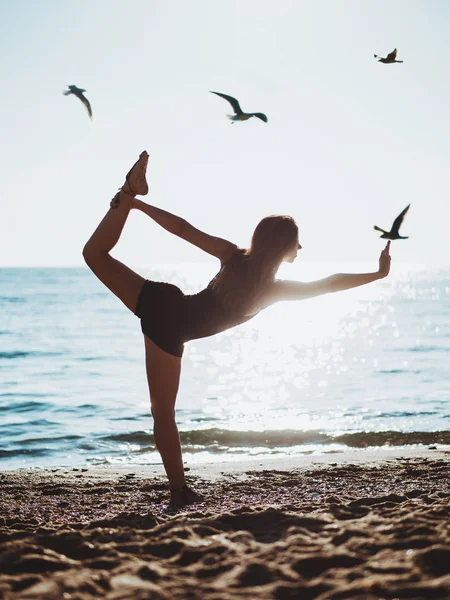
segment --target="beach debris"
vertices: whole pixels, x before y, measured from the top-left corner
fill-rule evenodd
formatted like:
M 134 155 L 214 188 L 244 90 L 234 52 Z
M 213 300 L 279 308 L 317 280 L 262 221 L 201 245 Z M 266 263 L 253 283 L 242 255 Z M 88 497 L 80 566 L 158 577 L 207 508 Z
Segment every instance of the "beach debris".
M 267 124 L 268 118 L 264 113 L 259 112 L 251 113 L 247 113 L 243 112 L 237 99 L 231 96 L 218 92 L 210 91 L 210 92 L 223 98 L 229 102 L 233 109 L 235 114 L 233 115 L 227 115 L 232 122 L 232 124 L 236 121 L 245 121 L 253 117 L 256 117 L 263 121 Z
M 63 91 L 63 94 L 67 96 L 72 95 L 76 96 L 84 105 L 86 108 L 90 118 L 92 119 L 93 117 L 91 106 L 89 101 L 84 95 L 85 89 L 79 88 L 75 85 L 68 85 L 69 90 Z
M 401 225 L 405 216 L 410 208 L 410 203 L 396 218 L 393 223 L 390 231 L 386 231 L 379 227 L 375 225 L 374 229 L 383 233 L 380 238 L 391 240 L 402 239 L 408 239 L 409 236 L 400 236 L 399 231 Z
M 378 55 L 374 54 L 374 57 L 378 59 L 378 62 L 381 62 L 385 64 L 402 63 L 403 63 L 403 60 L 396 60 L 397 54 L 397 49 L 395 48 L 394 50 L 385 57 L 382 57 Z

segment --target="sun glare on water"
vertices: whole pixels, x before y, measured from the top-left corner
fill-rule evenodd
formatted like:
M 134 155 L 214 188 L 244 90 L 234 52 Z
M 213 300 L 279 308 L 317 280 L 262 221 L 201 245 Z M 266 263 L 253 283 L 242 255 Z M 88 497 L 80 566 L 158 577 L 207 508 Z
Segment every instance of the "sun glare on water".
M 322 401 L 335 381 L 345 376 L 350 366 L 355 368 L 355 361 L 366 360 L 361 354 L 361 344 L 366 345 L 365 356 L 377 334 L 377 329 L 385 324 L 386 318 L 382 309 L 389 290 L 382 286 L 369 286 L 341 294 L 333 294 L 299 302 L 282 302 L 270 307 L 245 325 L 220 335 L 220 345 L 212 342 L 209 354 L 216 368 L 212 369 L 203 411 L 226 429 L 239 430 L 276 430 L 286 429 L 315 430 L 329 427 L 342 411 L 338 405 L 316 416 L 311 409 Z M 195 361 L 195 351 L 190 356 Z

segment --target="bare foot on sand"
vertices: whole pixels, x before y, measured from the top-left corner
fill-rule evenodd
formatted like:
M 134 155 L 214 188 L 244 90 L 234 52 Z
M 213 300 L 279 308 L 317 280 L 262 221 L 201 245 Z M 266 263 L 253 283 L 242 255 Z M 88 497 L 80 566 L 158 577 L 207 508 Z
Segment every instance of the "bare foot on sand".
M 176 510 L 192 504 L 203 502 L 205 501 L 203 497 L 192 489 L 187 485 L 186 485 L 181 488 L 171 490 L 171 496 L 169 508 Z

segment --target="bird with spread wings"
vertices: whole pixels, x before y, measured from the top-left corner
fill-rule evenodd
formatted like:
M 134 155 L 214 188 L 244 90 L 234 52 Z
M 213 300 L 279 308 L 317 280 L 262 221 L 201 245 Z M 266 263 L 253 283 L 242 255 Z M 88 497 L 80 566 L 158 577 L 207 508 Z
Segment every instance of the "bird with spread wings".
M 374 229 L 382 232 L 381 238 L 386 239 L 392 240 L 401 239 L 408 239 L 409 236 L 400 236 L 399 231 L 401 225 L 405 216 L 410 208 L 410 203 L 398 216 L 393 223 L 390 231 L 386 231 L 382 229 L 375 225 Z
M 399 63 L 403 63 L 403 61 L 401 60 L 396 60 L 397 54 L 397 49 L 395 48 L 394 50 L 385 57 L 381 57 L 375 54 L 374 55 L 375 58 L 378 58 L 378 62 L 381 62 L 385 64 Z
M 69 85 L 66 87 L 70 88 L 66 91 L 62 91 L 65 96 L 72 95 L 76 96 L 84 105 L 86 108 L 90 118 L 92 119 L 93 115 L 92 116 L 92 111 L 90 103 L 84 95 L 85 89 L 81 89 L 74 85 Z
M 252 117 L 256 117 L 267 123 L 268 119 L 266 115 L 262 113 L 258 112 L 254 113 L 247 113 L 243 112 L 237 99 L 231 96 L 221 93 L 211 91 L 210 93 L 215 94 L 223 98 L 229 102 L 233 109 L 235 114 L 233 115 L 226 115 L 232 120 L 232 124 L 236 121 L 246 121 Z

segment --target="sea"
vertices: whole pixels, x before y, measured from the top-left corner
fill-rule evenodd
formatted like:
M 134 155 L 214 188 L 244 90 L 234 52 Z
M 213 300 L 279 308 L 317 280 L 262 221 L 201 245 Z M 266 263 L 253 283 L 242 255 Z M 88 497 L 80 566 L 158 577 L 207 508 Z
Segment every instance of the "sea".
M 272 306 L 247 323 L 212 337 L 186 343 L 176 415 L 186 464 L 202 462 L 239 461 L 258 458 L 339 453 L 349 448 L 381 448 L 410 445 L 440 447 L 450 444 L 450 267 L 394 264 L 390 277 L 356 289 L 301 301 L 282 302 Z M 60 268 L 0 268 L 0 469 L 70 467 L 96 465 L 146 465 L 162 463 L 155 448 L 144 359 L 144 346 L 139 320 L 84 267 Z M 215 263 L 139 266 L 135 269 L 149 279 L 176 283 L 187 294 L 201 290 L 215 273 Z M 374 265 L 309 263 L 282 272 L 283 277 L 308 281 L 336 272 L 370 270 Z

